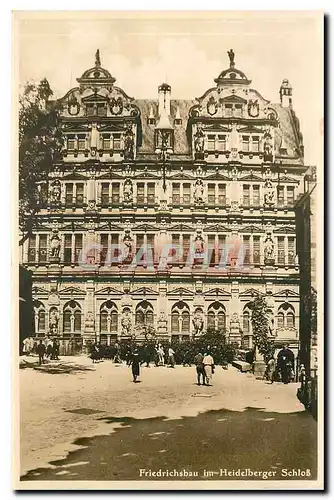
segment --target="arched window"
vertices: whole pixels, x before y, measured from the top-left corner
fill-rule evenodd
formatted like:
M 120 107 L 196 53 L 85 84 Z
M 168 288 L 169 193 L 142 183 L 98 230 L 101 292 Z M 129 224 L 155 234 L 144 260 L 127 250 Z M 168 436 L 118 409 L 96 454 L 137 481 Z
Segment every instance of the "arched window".
M 63 312 L 63 329 L 64 333 L 81 333 L 81 307 L 76 301 L 72 300 L 65 304 Z
M 46 323 L 45 308 L 42 302 L 38 301 L 34 301 L 33 306 L 34 306 L 35 320 L 35 332 L 38 333 L 44 333 L 46 328 Z
M 251 332 L 251 313 L 250 306 L 251 305 L 247 304 L 244 306 L 243 313 L 243 334 L 245 335 L 249 335 Z
M 109 300 L 101 304 L 100 311 L 100 332 L 104 333 L 104 332 L 108 333 L 112 332 L 113 333 L 117 333 L 118 321 L 118 316 L 117 307 L 115 303 Z
M 180 301 L 173 305 L 171 313 L 171 321 L 172 333 L 176 334 L 181 333 L 189 335 L 190 331 L 190 314 L 189 307 L 185 302 Z
M 278 328 L 282 328 L 285 327 L 290 328 L 294 328 L 295 326 L 295 312 L 294 308 L 290 303 L 286 302 L 285 303 L 279 306 L 278 311 L 277 318 L 277 322 Z
M 147 301 L 145 300 L 141 302 L 136 306 L 135 319 L 136 325 L 153 325 L 154 319 L 153 308 L 151 304 Z
M 224 305 L 221 303 L 216 301 L 211 304 L 208 309 L 207 319 L 207 323 L 208 327 L 220 329 L 225 329 L 226 327 L 226 311 Z

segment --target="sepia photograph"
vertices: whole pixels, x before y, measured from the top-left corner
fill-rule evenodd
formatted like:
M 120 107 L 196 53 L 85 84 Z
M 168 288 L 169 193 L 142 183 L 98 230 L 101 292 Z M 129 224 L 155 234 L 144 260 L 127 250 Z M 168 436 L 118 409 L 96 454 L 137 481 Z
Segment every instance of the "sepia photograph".
M 16 284 L 13 331 L 15 490 L 324 490 L 323 339 L 323 266 L 324 14 L 317 11 L 13 11 L 13 41 L 13 139 L 14 243 L 13 278 Z

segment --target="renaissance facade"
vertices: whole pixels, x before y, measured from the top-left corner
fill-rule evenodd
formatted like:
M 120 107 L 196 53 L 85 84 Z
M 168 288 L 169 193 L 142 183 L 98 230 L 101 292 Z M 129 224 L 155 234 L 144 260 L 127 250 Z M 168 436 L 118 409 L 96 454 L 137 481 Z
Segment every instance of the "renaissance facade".
M 153 330 L 163 339 L 184 339 L 200 334 L 209 327 L 224 329 L 230 341 L 246 349 L 254 344 L 249 303 L 257 293 L 265 294 L 270 310 L 270 332 L 277 344 L 286 341 L 297 348 L 299 319 L 299 269 L 296 251 L 295 201 L 303 189 L 304 166 L 302 137 L 292 103 L 292 89 L 287 79 L 279 86 L 279 103 L 271 103 L 251 87 L 251 81 L 235 65 L 233 50 L 229 54 L 229 67 L 216 78 L 212 87 L 193 100 L 173 100 L 171 86 L 165 83 L 158 86 L 156 99 L 137 99 L 129 97 L 107 70 L 102 67 L 98 51 L 94 66 L 77 79 L 79 84 L 58 101 L 64 140 L 60 160 L 53 165 L 49 175 L 46 200 L 42 201 L 32 237 L 25 242 L 22 251 L 22 264 L 32 273 L 36 336 L 57 335 L 65 342 L 74 338 L 82 347 L 95 340 L 109 344 L 117 339 L 142 336 Z

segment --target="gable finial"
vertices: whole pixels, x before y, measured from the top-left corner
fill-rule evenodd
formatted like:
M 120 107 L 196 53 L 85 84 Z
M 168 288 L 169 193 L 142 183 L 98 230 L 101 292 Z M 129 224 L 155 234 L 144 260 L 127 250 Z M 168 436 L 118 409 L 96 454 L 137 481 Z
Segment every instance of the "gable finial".
M 101 66 L 100 53 L 98 48 L 95 55 L 95 65 L 96 67 L 100 67 Z
M 234 61 L 235 55 L 234 51 L 232 50 L 234 49 L 229 49 L 231 50 L 227 51 L 230 61 L 230 66 L 232 69 L 235 65 Z

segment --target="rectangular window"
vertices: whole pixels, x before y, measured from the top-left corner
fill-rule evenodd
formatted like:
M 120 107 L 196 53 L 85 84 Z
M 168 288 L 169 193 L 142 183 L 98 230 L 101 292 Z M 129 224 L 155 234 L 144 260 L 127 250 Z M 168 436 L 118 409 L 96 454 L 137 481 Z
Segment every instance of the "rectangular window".
M 118 265 L 116 261 L 116 257 L 120 255 L 119 242 L 119 235 L 117 234 L 111 234 L 111 244 L 112 260 L 113 260 L 112 264 L 114 265 Z
M 65 234 L 64 249 L 64 262 L 67 263 L 71 263 L 72 255 L 72 235 L 70 234 Z
M 108 234 L 101 234 L 100 239 L 100 243 L 102 247 L 100 254 L 100 264 L 104 266 L 105 262 L 108 252 Z
M 250 205 L 250 186 L 248 185 L 243 185 L 243 206 L 245 207 L 249 207 Z
M 178 183 L 173 183 L 172 186 L 172 201 L 174 205 L 179 205 L 180 203 L 180 184 Z
M 105 151 L 109 151 L 110 149 L 111 143 L 110 139 L 110 135 L 103 135 L 103 150 Z
M 284 186 L 278 186 L 277 191 L 277 203 L 278 207 L 283 207 L 284 205 Z
M 249 265 L 250 263 L 250 236 L 243 236 L 243 261 L 244 265 Z
M 73 202 L 73 184 L 71 183 L 67 183 L 65 189 L 65 206 L 72 206 Z
M 109 183 L 102 183 L 101 188 L 101 203 L 102 207 L 108 207 L 109 205 Z
M 259 152 L 259 136 L 253 136 L 252 141 L 252 151 L 255 152 Z
M 76 234 L 75 237 L 75 264 L 78 264 L 81 256 L 82 250 L 82 245 L 83 239 L 82 234 Z
M 242 151 L 245 152 L 249 152 L 249 136 L 242 136 Z
M 153 205 L 155 202 L 155 184 L 153 183 L 148 183 L 147 190 L 147 198 L 148 204 Z
M 78 138 L 78 150 L 80 151 L 84 151 L 86 147 L 86 143 L 85 136 L 83 135 L 79 135 Z
M 145 190 L 144 183 L 138 183 L 137 186 L 137 203 L 140 204 L 144 204 L 145 200 Z
M 218 138 L 218 150 L 221 151 L 226 151 L 226 136 L 224 135 L 219 135 Z
M 221 235 L 218 235 L 218 243 L 219 249 L 218 262 L 221 263 L 223 264 L 221 265 L 226 265 L 226 263 L 228 263 L 227 259 L 228 255 L 227 253 L 228 251 L 226 247 L 226 237 L 227 236 L 219 234 Z
M 143 258 L 143 256 L 142 252 L 144 249 L 143 250 L 144 243 L 144 235 L 142 234 L 137 234 L 136 237 L 136 250 L 137 256 L 139 251 L 140 251 L 140 254 L 138 255 L 142 255 Z M 140 249 L 142 249 L 142 250 L 141 252 Z
M 217 262 L 218 258 L 217 248 L 215 246 L 215 235 L 209 234 L 208 237 L 208 248 L 209 256 L 211 255 L 209 266 L 212 267 L 214 267 Z
M 215 204 L 215 184 L 208 184 L 208 204 L 212 206 L 216 205 Z
M 256 264 L 260 264 L 260 237 L 258 236 L 253 236 L 253 263 Z
M 73 151 L 75 148 L 75 140 L 73 136 L 68 136 L 67 141 L 67 148 L 69 151 Z
M 293 237 L 289 237 L 288 240 L 288 264 L 290 265 L 294 265 L 295 263 L 295 240 Z
M 224 113 L 226 117 L 231 117 L 232 115 L 232 104 L 226 104 L 225 107 L 225 113 Z
M 119 204 L 120 200 L 120 184 L 118 183 L 112 183 L 112 204 L 116 205 Z
M 28 254 L 28 262 L 35 262 L 36 256 L 36 235 L 32 235 L 29 239 Z
M 207 148 L 210 151 L 214 151 L 215 149 L 215 136 L 213 135 L 208 135 Z
M 257 207 L 260 206 L 260 186 L 258 185 L 253 185 L 253 206 Z
M 84 184 L 82 183 L 78 183 L 76 186 L 76 203 L 77 207 L 83 207 L 84 203 Z
M 154 243 L 155 239 L 155 235 L 153 234 L 147 234 L 147 245 L 148 251 L 147 249 L 148 254 L 147 258 L 152 259 L 153 256 L 153 260 L 154 262 L 155 254 Z
M 41 234 L 39 238 L 39 262 L 46 262 L 47 260 L 47 235 Z
M 242 105 L 240 104 L 236 104 L 234 110 L 234 116 L 237 117 L 241 117 L 242 115 Z
M 98 116 L 105 117 L 103 116 L 107 116 L 107 108 L 105 104 L 98 104 L 97 107 L 97 112 Z
M 288 186 L 287 189 L 287 204 L 290 208 L 291 207 L 294 205 L 294 187 L 290 186 Z
M 284 265 L 285 263 L 285 238 L 283 237 L 278 237 L 277 243 L 278 247 L 278 250 L 277 261 L 279 265 Z
M 183 203 L 186 204 L 190 204 L 190 185 L 189 183 L 185 183 L 184 185 L 183 183 Z
M 224 184 L 218 184 L 218 203 L 220 207 L 222 206 L 226 206 L 226 185 Z
M 183 253 L 183 263 L 186 263 L 187 261 L 188 256 L 190 247 L 190 235 L 188 234 L 183 234 L 183 249 L 182 247 Z
M 120 151 L 121 147 L 121 134 L 113 134 L 113 150 L 116 151 Z

